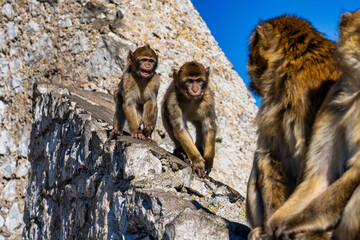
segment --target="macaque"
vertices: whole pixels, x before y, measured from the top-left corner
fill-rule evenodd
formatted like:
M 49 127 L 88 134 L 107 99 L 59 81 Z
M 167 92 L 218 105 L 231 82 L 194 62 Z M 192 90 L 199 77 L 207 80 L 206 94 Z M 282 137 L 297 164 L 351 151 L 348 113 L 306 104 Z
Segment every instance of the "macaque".
M 110 139 L 122 134 L 125 121 L 126 120 L 128 124 L 130 133 L 134 138 L 145 140 L 151 140 L 151 135 L 155 127 L 157 116 L 157 97 L 160 84 L 160 78 L 155 72 L 158 62 L 158 57 L 154 50 L 147 45 L 146 46 L 138 48 L 132 53 L 130 50 L 127 58 L 128 66 L 126 71 L 118 86 L 118 88 L 114 95 L 114 99 L 116 104 L 116 109 L 114 117 L 113 129 L 110 134 Z
M 285 15 L 259 23 L 250 37 L 250 53 L 248 63 L 248 73 L 251 79 L 250 86 L 253 91 L 262 98 L 256 120 L 258 131 L 257 149 L 254 156 L 253 166 L 248 183 L 246 208 L 248 221 L 253 229 L 247 239 L 268 239 L 264 227 L 266 223 L 272 215 L 287 199 L 301 180 L 305 154 L 309 143 L 315 116 L 329 89 L 339 78 L 340 74 L 333 56 L 335 48 L 335 43 L 327 39 L 312 27 L 310 23 L 298 17 Z
M 193 170 L 199 177 L 204 178 L 211 171 L 213 164 L 213 160 L 215 153 L 215 138 L 217 126 L 215 120 L 215 107 L 213 93 L 208 87 L 209 77 L 209 68 L 205 69 L 203 65 L 197 62 L 187 62 L 178 70 L 173 70 L 173 81 L 167 90 L 162 105 L 162 116 L 163 124 L 170 137 L 175 145 L 174 154 L 181 158 L 187 157 L 192 161 Z M 194 124 L 196 131 L 196 138 L 195 145 L 188 131 L 187 124 L 188 121 Z
M 307 154 L 304 179 L 285 204 L 274 213 L 267 224 L 268 234 L 278 239 L 299 239 L 305 233 L 330 233 L 333 240 L 353 240 L 360 239 L 360 9 L 352 13 L 344 13 L 341 18 L 340 25 L 340 34 L 337 49 L 336 59 L 343 73 L 339 80 L 330 91 L 316 118 L 312 137 Z

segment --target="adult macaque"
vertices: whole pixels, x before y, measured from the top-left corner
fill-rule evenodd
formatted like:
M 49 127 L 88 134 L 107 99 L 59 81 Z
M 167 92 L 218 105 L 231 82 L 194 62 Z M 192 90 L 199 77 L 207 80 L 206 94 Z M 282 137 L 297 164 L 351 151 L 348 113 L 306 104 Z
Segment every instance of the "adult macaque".
M 197 62 L 187 62 L 181 67 L 179 71 L 174 70 L 173 75 L 173 81 L 167 90 L 162 105 L 162 117 L 164 126 L 175 145 L 174 154 L 180 157 L 186 155 L 192 162 L 193 170 L 198 176 L 202 178 L 209 174 L 213 165 L 213 160 L 215 153 L 215 138 L 217 126 L 215 120 L 215 105 L 212 91 L 208 88 L 209 76 L 209 68 L 205 69 L 203 65 Z M 196 129 L 196 139 L 195 145 L 188 131 L 187 126 L 188 121 L 193 123 Z
M 258 127 L 257 149 L 255 153 L 252 171 L 248 182 L 247 197 L 247 215 L 250 225 L 254 228 L 247 239 L 268 239 L 264 230 L 265 224 L 276 210 L 283 204 L 293 191 L 301 178 L 305 155 L 311 134 L 315 116 L 331 85 L 339 78 L 340 74 L 336 66 L 333 56 L 335 44 L 313 28 L 309 22 L 297 17 L 284 15 L 260 23 L 251 35 L 250 52 L 248 64 L 249 75 L 251 79 L 250 87 L 262 98 L 256 120 Z
M 360 236 L 360 9 L 355 12 L 343 14 L 340 23 L 340 35 L 337 50 L 337 59 L 343 74 L 340 79 L 331 90 L 317 116 L 315 121 L 313 134 L 307 155 L 304 180 L 297 188 L 294 193 L 282 207 L 276 211 L 267 224 L 268 234 L 278 239 L 298 239 L 306 233 L 324 233 L 328 232 L 333 240 L 357 240 Z
M 155 126 L 157 118 L 157 97 L 160 84 L 160 78 L 155 72 L 158 62 L 158 57 L 154 50 L 147 45 L 146 46 L 138 48 L 133 52 L 130 51 L 127 58 L 128 63 L 128 67 L 118 86 L 118 88 L 114 95 L 116 106 L 116 111 L 114 117 L 113 129 L 110 134 L 110 138 L 114 138 L 119 135 L 122 135 L 122 131 L 124 126 L 125 120 L 127 121 L 131 135 L 136 138 L 144 140 L 150 138 Z

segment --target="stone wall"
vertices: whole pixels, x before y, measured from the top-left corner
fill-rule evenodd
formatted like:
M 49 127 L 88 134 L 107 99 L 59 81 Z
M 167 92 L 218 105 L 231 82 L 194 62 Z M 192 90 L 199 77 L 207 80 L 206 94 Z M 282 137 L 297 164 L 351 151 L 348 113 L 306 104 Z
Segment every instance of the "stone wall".
M 189 0 L 94 0 L 90 1 L 80 0 L 27 0 L 0 0 L 0 225 L 0 238 L 15 239 L 20 237 L 24 226 L 23 217 L 27 180 L 30 164 L 28 160 L 30 135 L 34 119 L 32 104 L 34 82 L 46 82 L 66 85 L 79 89 L 84 89 L 100 93 L 112 93 L 123 72 L 128 51 L 148 43 L 156 50 L 160 58 L 158 72 L 161 76 L 162 82 L 158 101 L 160 102 L 165 91 L 171 80 L 171 69 L 180 67 L 185 61 L 196 60 L 211 68 L 212 86 L 215 92 L 217 120 L 219 127 L 217 138 L 215 162 L 211 177 L 230 186 L 244 196 L 255 144 L 255 130 L 253 123 L 257 109 L 254 101 L 238 74 L 232 70 L 232 66 L 213 38 L 209 30 Z M 171 151 L 173 146 L 168 137 L 162 138 L 164 130 L 159 118 L 154 137 L 161 147 Z M 111 124 L 111 115 L 107 115 L 107 122 Z M 113 107 L 113 103 L 107 103 Z
M 31 164 L 24 216 L 25 227 L 24 232 L 25 239 L 245 239 L 249 229 L 245 224 L 244 199 L 239 193 L 227 186 L 211 178 L 201 179 L 192 173 L 191 166 L 173 156 L 168 152 L 158 146 L 125 136 L 120 137 L 116 140 L 108 140 L 108 134 L 111 128 L 102 117 L 106 111 L 106 102 L 111 101 L 111 95 L 96 95 L 92 92 L 72 91 L 52 85 L 40 84 L 36 88 L 34 112 L 35 116 L 30 143 L 31 152 L 28 158 Z

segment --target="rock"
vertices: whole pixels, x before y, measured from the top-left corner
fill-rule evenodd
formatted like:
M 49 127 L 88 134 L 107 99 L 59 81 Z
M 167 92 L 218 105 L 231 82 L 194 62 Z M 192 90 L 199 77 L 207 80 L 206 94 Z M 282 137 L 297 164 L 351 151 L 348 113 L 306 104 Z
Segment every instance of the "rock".
M 6 178 L 8 178 L 8 179 L 12 177 L 12 173 L 13 174 L 16 167 L 16 162 L 9 156 L 5 156 L 1 158 L 0 159 L 0 175 L 2 175 Z
M 8 63 L 7 59 L 2 57 L 0 53 L 0 80 L 6 80 L 8 76 L 8 72 L 9 68 L 8 66 L 9 62 Z M 0 86 L 4 86 L 4 82 L 0 81 Z
M 154 157 L 152 153 L 141 145 L 133 145 L 130 147 L 126 148 L 123 158 L 124 165 L 123 170 L 123 179 L 130 179 L 137 178 L 143 176 L 147 176 L 155 174 L 160 174 L 162 170 L 162 165 L 158 158 Z
M 9 232 L 14 233 L 16 229 L 17 228 L 21 225 L 23 224 L 23 219 L 22 221 L 23 216 L 20 212 L 17 203 L 14 203 L 11 208 L 9 214 L 6 219 L 5 225 Z
M 4 102 L 0 100 L 0 122 L 1 124 L 3 117 L 4 112 L 5 114 L 6 107 L 6 103 L 4 103 Z
M 22 61 L 20 59 L 16 59 L 18 60 L 15 60 L 11 62 L 9 62 L 9 64 L 10 72 L 14 74 L 18 72 L 18 71 L 22 69 Z
M 40 31 L 40 27 L 38 23 L 32 20 L 30 22 L 25 25 L 25 33 L 27 33 L 27 32 L 32 30 L 36 32 Z
M 18 34 L 18 29 L 14 24 L 14 22 L 9 22 L 6 24 L 8 36 L 7 38 L 8 40 L 12 40 L 16 38 Z
M 0 214 L 0 227 L 1 229 L 4 224 L 4 219 Z
M 63 26 L 68 28 L 72 26 L 73 25 L 71 19 L 69 15 L 67 14 L 68 15 L 63 15 L 59 17 L 59 22 L 57 22 L 61 25 L 63 25 Z
M 26 176 L 27 176 L 29 169 L 27 165 L 28 164 L 21 164 L 17 171 L 16 172 L 16 177 L 19 178 Z
M 0 154 L 4 154 L 3 155 L 9 152 L 13 152 L 15 151 L 15 147 L 13 143 L 13 139 L 9 133 L 5 128 L 4 130 L 0 132 Z
M 7 87 L 10 92 L 11 90 L 11 95 L 14 96 L 15 94 L 23 91 L 22 82 L 22 74 L 20 73 L 16 75 L 13 78 L 9 79 Z
M 16 180 L 11 180 L 11 181 L 7 183 L 7 184 L 2 191 L 0 195 L 0 198 L 5 200 L 9 202 L 11 202 L 15 199 L 16 193 Z
M 41 154 L 32 152 L 30 156 L 31 169 L 24 214 L 25 230 L 25 239 L 32 239 L 37 236 L 52 238 L 50 234 L 55 234 L 61 238 L 90 239 L 99 239 L 106 237 L 136 239 L 182 239 L 182 235 L 190 239 L 203 239 L 210 232 L 213 239 L 245 239 L 249 229 L 246 225 L 244 214 L 244 199 L 239 193 L 227 186 L 210 178 L 201 179 L 192 173 L 191 166 L 156 145 L 127 136 L 121 136 L 114 140 L 109 140 L 107 134 L 108 123 L 104 122 L 109 99 L 113 99 L 111 95 L 103 94 L 95 99 L 96 93 L 81 90 L 60 88 L 49 84 L 39 84 L 35 89 L 35 117 L 37 126 L 43 126 L 43 130 L 33 129 L 29 148 L 34 149 L 44 141 L 48 144 Z M 59 219 L 58 224 L 51 224 L 51 219 Z M 43 226 L 40 228 L 34 225 L 35 220 Z M 189 224 L 197 224 L 201 227 L 189 227 Z
M 13 8 L 11 4 L 9 3 L 7 3 L 3 5 L 2 10 L 2 14 L 6 16 L 8 19 L 12 19 L 10 18 L 14 17 L 15 13 Z

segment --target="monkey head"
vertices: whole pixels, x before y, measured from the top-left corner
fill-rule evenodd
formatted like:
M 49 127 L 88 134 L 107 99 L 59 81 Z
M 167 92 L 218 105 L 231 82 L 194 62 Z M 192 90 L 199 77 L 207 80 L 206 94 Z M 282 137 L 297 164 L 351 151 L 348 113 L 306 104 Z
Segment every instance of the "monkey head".
M 134 52 L 129 51 L 129 53 L 127 59 L 129 67 L 129 70 L 133 75 L 136 79 L 150 79 L 155 73 L 155 69 L 156 71 L 158 61 L 158 57 L 154 50 L 148 45 L 143 46 L 145 47 L 141 47 L 137 48 Z
M 209 79 L 209 68 L 205 68 L 202 64 L 192 61 L 194 62 L 186 62 L 178 71 L 176 70 L 173 71 L 173 77 L 177 90 L 184 96 L 188 99 L 197 99 L 201 98 L 207 86 Z
M 340 28 L 340 34 L 338 43 L 337 48 L 337 58 L 338 62 L 341 66 L 342 69 L 349 73 L 354 73 L 360 76 L 360 64 L 359 66 L 360 58 L 360 9 L 352 13 L 344 13 L 341 17 L 339 28 Z

